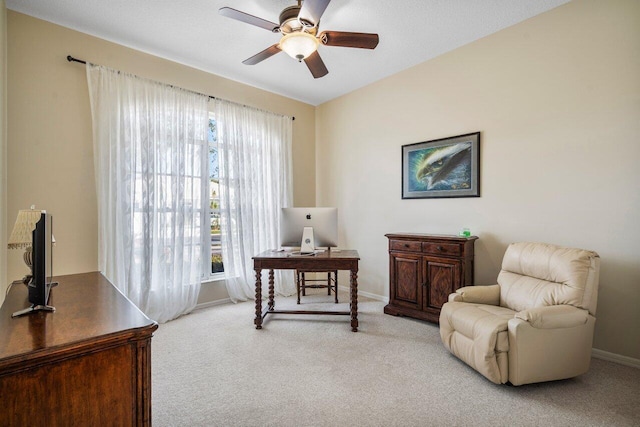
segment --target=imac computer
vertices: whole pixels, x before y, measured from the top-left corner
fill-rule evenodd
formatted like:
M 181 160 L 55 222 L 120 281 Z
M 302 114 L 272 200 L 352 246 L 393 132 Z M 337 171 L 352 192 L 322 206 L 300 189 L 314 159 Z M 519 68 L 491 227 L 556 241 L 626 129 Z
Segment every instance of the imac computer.
M 280 246 L 284 248 L 287 247 L 300 247 L 300 254 L 306 254 L 314 253 L 317 248 L 328 248 L 337 246 L 338 237 L 337 222 L 337 208 L 317 207 L 301 207 L 299 208 L 282 208 L 280 219 Z

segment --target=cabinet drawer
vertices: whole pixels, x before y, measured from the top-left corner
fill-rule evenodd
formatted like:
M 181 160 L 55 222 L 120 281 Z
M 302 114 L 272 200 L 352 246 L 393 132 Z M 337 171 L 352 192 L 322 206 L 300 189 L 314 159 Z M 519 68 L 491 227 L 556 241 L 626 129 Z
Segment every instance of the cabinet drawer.
M 456 244 L 442 243 L 432 243 L 422 242 L 422 251 L 426 253 L 438 255 L 444 255 L 459 256 L 461 253 L 461 246 Z
M 418 252 L 422 252 L 422 242 L 418 241 L 398 240 L 390 240 L 390 250 L 401 251 Z

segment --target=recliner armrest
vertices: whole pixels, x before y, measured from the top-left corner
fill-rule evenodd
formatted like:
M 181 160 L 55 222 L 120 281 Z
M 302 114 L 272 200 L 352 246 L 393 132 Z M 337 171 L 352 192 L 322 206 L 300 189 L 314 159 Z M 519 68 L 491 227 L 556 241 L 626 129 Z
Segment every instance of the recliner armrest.
M 576 307 L 568 305 L 555 305 L 553 306 L 546 306 L 533 308 L 516 313 L 514 317 L 527 322 L 533 327 L 539 329 L 549 329 L 568 328 L 583 325 L 587 322 L 589 314 L 587 310 L 580 309 Z
M 462 302 L 483 304 L 492 305 L 499 305 L 500 293 L 500 286 L 496 284 L 497 285 L 481 286 L 469 286 L 460 288 L 455 291 L 455 293 L 450 294 L 448 300 L 450 302 Z

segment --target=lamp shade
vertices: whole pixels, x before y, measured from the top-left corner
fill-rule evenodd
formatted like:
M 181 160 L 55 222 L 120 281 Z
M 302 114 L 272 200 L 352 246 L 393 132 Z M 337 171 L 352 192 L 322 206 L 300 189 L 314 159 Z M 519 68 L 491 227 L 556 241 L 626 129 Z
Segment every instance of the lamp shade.
M 36 224 L 41 218 L 41 214 L 46 211 L 31 209 L 27 209 L 25 210 L 20 210 L 8 241 L 8 248 L 11 249 L 25 248 L 31 246 L 32 242 L 32 233 L 35 228 Z
M 287 34 L 283 36 L 279 44 L 280 48 L 293 58 L 301 61 L 316 51 L 319 43 L 316 37 L 306 32 L 301 31 Z

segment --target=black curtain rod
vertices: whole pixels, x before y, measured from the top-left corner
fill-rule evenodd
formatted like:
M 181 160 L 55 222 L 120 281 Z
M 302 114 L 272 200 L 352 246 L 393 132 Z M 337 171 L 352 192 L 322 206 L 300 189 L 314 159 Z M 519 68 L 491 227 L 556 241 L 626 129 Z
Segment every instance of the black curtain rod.
M 70 62 L 76 62 L 84 64 L 88 63 L 87 62 L 83 60 L 75 58 L 70 55 L 67 55 L 66 59 Z M 208 96 L 210 100 L 211 99 L 216 99 L 216 97 L 198 92 L 192 91 L 190 92 L 194 92 L 200 95 Z M 292 116 L 292 120 L 295 120 L 295 118 L 296 117 Z M 251 108 L 256 108 L 254 107 L 248 107 Z
M 67 59 L 70 62 L 78 62 L 84 64 L 86 64 L 86 61 L 75 58 L 69 55 L 68 54 Z

